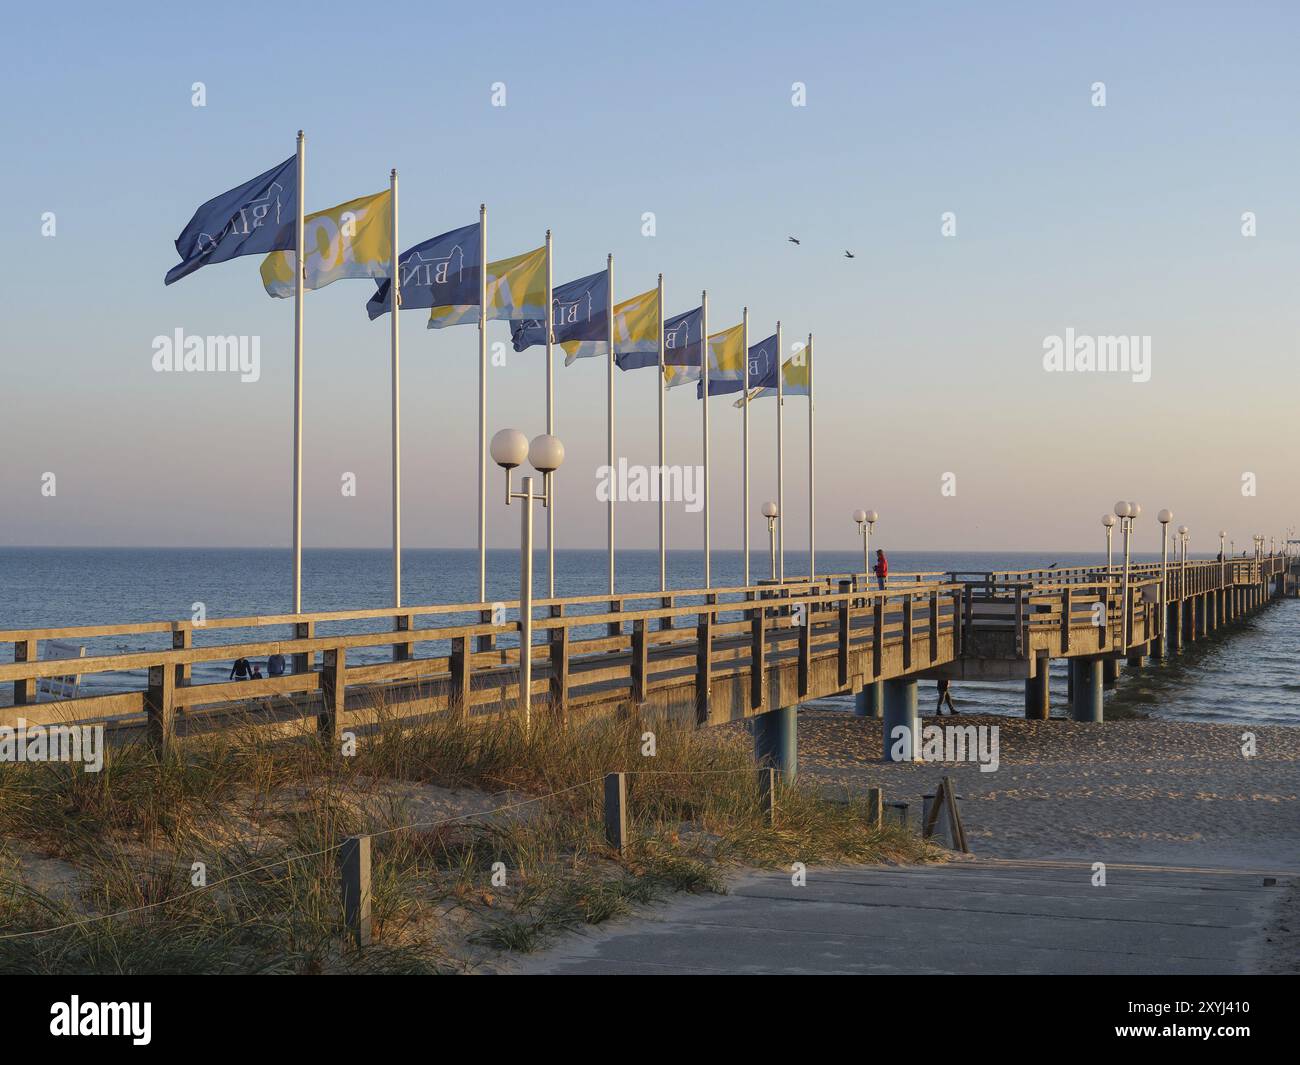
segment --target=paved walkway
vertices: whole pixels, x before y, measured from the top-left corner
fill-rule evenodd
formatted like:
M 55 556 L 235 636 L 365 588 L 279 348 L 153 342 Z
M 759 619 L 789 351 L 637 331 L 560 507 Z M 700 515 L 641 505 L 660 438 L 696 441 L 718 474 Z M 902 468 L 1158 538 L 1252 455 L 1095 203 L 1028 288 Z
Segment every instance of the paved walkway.
M 647 973 L 1093 973 L 1208 974 L 1249 972 L 1257 969 L 1265 922 L 1283 886 L 1263 887 L 1264 873 L 1113 864 L 1107 867 L 1107 886 L 1092 887 L 1090 862 L 984 860 L 925 866 L 809 869 L 806 886 L 794 887 L 788 874 L 760 873 L 736 880 L 726 896 L 691 896 L 565 941 L 515 968 L 523 973 L 588 974 Z

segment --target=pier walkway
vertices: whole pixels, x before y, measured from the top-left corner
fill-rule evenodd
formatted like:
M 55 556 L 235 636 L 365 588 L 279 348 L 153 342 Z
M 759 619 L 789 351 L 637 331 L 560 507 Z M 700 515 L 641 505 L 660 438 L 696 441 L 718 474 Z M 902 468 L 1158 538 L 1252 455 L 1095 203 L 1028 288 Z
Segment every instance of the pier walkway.
M 1025 680 L 1027 717 L 1047 718 L 1049 662 L 1056 657 L 1071 660 L 1072 717 L 1100 721 L 1106 669 L 1169 653 L 1295 589 L 1300 566 L 1282 556 L 1173 564 L 1132 566 L 1126 589 L 1119 568 L 1080 567 L 1029 571 L 920 573 L 892 577 L 883 591 L 861 573 L 751 586 L 536 600 L 526 621 L 515 603 L 482 603 L 252 617 L 0 631 L 0 643 L 13 647 L 13 662 L 0 664 L 0 685 L 11 685 L 13 705 L 0 709 L 0 725 L 103 721 L 114 729 L 144 729 L 155 744 L 251 718 L 279 730 L 317 729 L 329 737 L 388 718 L 454 711 L 473 717 L 519 711 L 522 631 L 529 629 L 531 713 L 577 717 L 632 712 L 668 716 L 705 726 L 755 716 L 778 765 L 792 736 L 795 707 L 808 699 L 855 692 L 859 713 L 906 722 L 915 716 L 917 682 L 922 679 Z M 283 676 L 195 683 L 194 665 L 283 654 L 291 666 Z M 74 670 L 81 683 L 74 698 L 50 698 L 41 692 L 42 678 L 66 678 Z M 79 642 L 88 649 L 76 663 L 40 655 L 42 642 Z M 152 641 L 166 646 L 124 653 L 96 648 Z M 388 660 L 359 662 L 364 650 Z

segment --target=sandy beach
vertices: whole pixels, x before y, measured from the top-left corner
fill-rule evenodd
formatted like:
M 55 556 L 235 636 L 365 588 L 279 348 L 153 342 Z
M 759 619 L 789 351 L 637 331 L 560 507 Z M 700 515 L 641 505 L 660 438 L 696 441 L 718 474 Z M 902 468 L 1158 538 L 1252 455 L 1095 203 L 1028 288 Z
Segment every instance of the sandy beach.
M 946 772 L 956 782 L 969 844 L 979 858 L 1067 858 L 1288 872 L 1300 872 L 1300 728 L 1209 724 L 1147 720 L 1109 722 L 1101 726 L 1057 720 L 1039 722 L 993 715 L 944 717 L 941 724 L 998 726 L 1000 764 L 995 772 L 981 772 L 977 765 L 948 763 L 888 764 L 881 760 L 880 722 L 839 712 L 810 710 L 799 713 L 799 772 L 833 794 L 882 787 L 886 801 L 909 801 L 913 819 L 920 817 L 921 800 Z M 1249 760 L 1241 754 L 1242 735 L 1253 733 L 1258 754 Z

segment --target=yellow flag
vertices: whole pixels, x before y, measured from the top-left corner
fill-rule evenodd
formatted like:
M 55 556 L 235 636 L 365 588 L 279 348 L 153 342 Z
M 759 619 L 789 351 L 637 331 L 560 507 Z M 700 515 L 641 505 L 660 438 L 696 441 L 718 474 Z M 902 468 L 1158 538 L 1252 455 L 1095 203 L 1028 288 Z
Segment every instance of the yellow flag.
M 304 220 L 304 286 L 308 289 L 319 289 L 339 279 L 352 278 L 386 278 L 390 275 L 392 257 L 391 194 L 390 190 L 350 201 L 327 210 L 306 216 Z M 294 295 L 295 251 L 273 251 L 262 263 L 261 274 L 265 289 L 272 297 L 285 298 Z
M 487 320 L 531 319 L 546 320 L 546 247 L 542 246 L 536 250 L 488 263 L 486 268 Z M 428 328 L 438 328 L 477 321 L 478 309 L 476 304 L 472 306 L 435 306 L 431 310 Z
M 738 325 L 709 336 L 709 370 L 711 382 L 717 380 L 743 380 L 745 355 L 744 344 L 744 325 Z

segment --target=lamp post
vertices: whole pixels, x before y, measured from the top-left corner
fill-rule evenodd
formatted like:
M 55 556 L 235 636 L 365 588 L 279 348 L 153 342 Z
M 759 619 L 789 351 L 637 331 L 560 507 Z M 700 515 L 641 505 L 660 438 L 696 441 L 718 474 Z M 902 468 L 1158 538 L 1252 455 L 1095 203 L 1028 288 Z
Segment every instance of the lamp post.
M 864 510 L 860 509 L 853 512 L 853 520 L 857 524 L 859 533 L 863 537 L 864 582 L 869 583 L 871 570 L 869 558 L 869 538 L 879 517 L 878 513 L 873 510 Z
M 1174 516 L 1171 510 L 1166 508 L 1161 510 L 1158 515 L 1158 520 L 1161 526 L 1162 540 L 1161 584 L 1160 605 L 1161 609 L 1160 622 L 1161 644 L 1161 654 L 1164 658 L 1168 652 L 1166 633 L 1168 618 L 1168 527 Z
M 1178 527 L 1179 541 L 1181 545 L 1181 557 L 1179 573 L 1180 599 L 1186 598 L 1186 574 L 1185 570 L 1187 558 L 1187 552 L 1189 528 L 1184 524 Z
M 777 581 L 776 531 L 776 522 L 779 512 L 778 506 L 775 502 L 769 501 L 762 505 L 761 511 L 767 522 L 769 537 L 770 577 L 772 581 Z
M 532 594 L 533 588 L 533 533 L 532 510 L 534 501 L 540 501 L 544 507 L 550 507 L 550 476 L 563 463 L 565 450 L 561 441 L 552 434 L 540 434 L 529 444 L 522 433 L 513 429 L 502 429 L 493 437 L 490 447 L 492 459 L 506 471 L 506 502 L 509 506 L 516 498 L 524 502 L 521 512 L 521 546 L 519 614 L 520 620 L 519 666 L 520 676 L 519 686 L 521 709 L 525 728 L 529 728 L 531 715 Z M 533 477 L 522 477 L 521 492 L 513 492 L 510 471 L 523 463 L 525 457 L 542 476 L 542 493 L 533 494 Z
M 1101 521 L 1106 530 L 1107 572 L 1108 581 L 1112 570 L 1113 548 L 1113 529 L 1116 523 L 1116 516 L 1110 512 L 1102 516 Z
M 1129 625 L 1130 606 L 1129 602 L 1130 584 L 1130 553 L 1133 522 L 1141 512 L 1141 506 L 1135 502 L 1121 501 L 1116 503 L 1114 513 L 1119 518 L 1124 536 L 1124 559 L 1122 589 L 1123 594 L 1121 627 L 1122 649 L 1127 651 L 1130 636 Z

